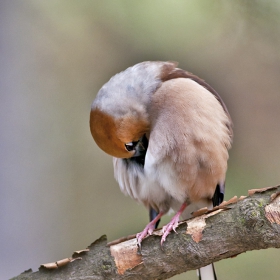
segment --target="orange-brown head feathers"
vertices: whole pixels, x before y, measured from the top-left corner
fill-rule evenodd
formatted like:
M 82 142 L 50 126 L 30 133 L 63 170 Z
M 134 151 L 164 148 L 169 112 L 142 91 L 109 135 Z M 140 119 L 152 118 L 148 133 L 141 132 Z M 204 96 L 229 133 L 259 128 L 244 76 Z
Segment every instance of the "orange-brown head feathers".
M 100 148 L 107 153 L 115 157 L 122 158 L 128 158 L 134 156 L 134 151 L 128 151 L 125 146 L 126 144 L 139 141 L 139 140 L 144 134 L 148 132 L 149 128 L 148 122 L 141 116 L 133 115 L 128 114 L 122 117 L 116 118 L 104 112 L 97 108 L 91 110 L 90 119 L 90 127 L 92 135 L 95 141 Z

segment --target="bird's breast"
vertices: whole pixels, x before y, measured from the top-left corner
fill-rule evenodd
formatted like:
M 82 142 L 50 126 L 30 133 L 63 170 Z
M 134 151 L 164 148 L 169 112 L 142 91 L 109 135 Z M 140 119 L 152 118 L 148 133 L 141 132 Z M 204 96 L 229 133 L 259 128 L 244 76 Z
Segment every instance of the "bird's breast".
M 114 175 L 116 179 L 119 184 L 121 190 L 124 194 L 128 195 L 137 201 L 142 203 L 147 207 L 151 206 L 157 211 L 167 212 L 170 207 L 170 196 L 161 186 L 159 181 L 155 180 L 155 178 L 145 171 L 144 166 L 139 162 L 135 161 L 135 159 L 125 159 L 113 158 L 114 171 Z M 146 165 L 146 159 L 145 162 Z

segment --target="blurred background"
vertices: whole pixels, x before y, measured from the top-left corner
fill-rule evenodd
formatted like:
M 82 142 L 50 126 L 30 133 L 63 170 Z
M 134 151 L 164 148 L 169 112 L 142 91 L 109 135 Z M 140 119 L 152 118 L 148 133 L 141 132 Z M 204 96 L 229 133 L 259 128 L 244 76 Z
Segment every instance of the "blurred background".
M 227 179 L 226 200 L 235 195 L 246 195 L 248 189 L 272 186 L 280 183 L 280 122 L 280 1 L 264 0 L 237 1 L 215 0 L 138 1 L 124 0 L 120 1 L 98 0 L 93 1 L 53 0 L 0 0 L 0 211 L 0 279 L 7 279 L 31 268 L 36 271 L 41 263 L 51 262 L 70 256 L 73 251 L 85 248 L 102 235 L 107 234 L 109 240 L 137 232 L 143 229 L 148 220 L 146 209 L 121 193 L 113 177 L 112 160 L 96 146 L 90 134 L 88 122 L 91 103 L 99 89 L 113 75 L 136 63 L 147 60 L 171 60 L 180 62 L 179 66 L 203 78 L 218 91 L 228 106 L 234 122 L 234 144 L 231 151 Z M 280 269 L 279 264 L 280 250 L 269 249 L 247 253 L 216 263 L 216 269 L 219 279 L 233 280 L 238 279 L 279 279 Z M 175 276 L 172 280 L 196 279 L 196 272 L 188 272 L 187 275 Z M 167 222 L 171 217 L 166 217 L 163 222 Z

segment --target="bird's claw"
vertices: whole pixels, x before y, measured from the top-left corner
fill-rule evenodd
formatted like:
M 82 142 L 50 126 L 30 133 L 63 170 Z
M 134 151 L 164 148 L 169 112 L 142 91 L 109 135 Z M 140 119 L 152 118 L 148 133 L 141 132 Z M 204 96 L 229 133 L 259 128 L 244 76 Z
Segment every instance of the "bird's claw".
M 179 216 L 175 215 L 169 223 L 165 226 L 164 226 L 162 230 L 163 234 L 161 240 L 161 247 L 162 247 L 164 242 L 166 241 L 166 237 L 170 234 L 172 230 L 177 234 L 178 234 L 176 230 L 177 226 L 178 228 Z
M 150 235 L 152 235 L 152 234 L 154 230 L 154 226 L 150 223 L 149 223 L 142 232 L 138 233 L 137 233 L 136 237 L 138 246 L 140 247 L 138 248 L 141 248 L 141 244 L 144 238 L 145 238 Z

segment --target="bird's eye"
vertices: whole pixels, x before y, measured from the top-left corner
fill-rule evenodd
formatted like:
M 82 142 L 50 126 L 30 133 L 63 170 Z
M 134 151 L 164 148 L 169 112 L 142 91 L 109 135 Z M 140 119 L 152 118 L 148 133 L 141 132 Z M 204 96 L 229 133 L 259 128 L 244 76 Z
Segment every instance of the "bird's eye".
M 138 142 L 128 142 L 130 143 L 126 143 L 125 146 L 126 150 L 130 152 L 131 151 L 135 150 L 135 148 Z

